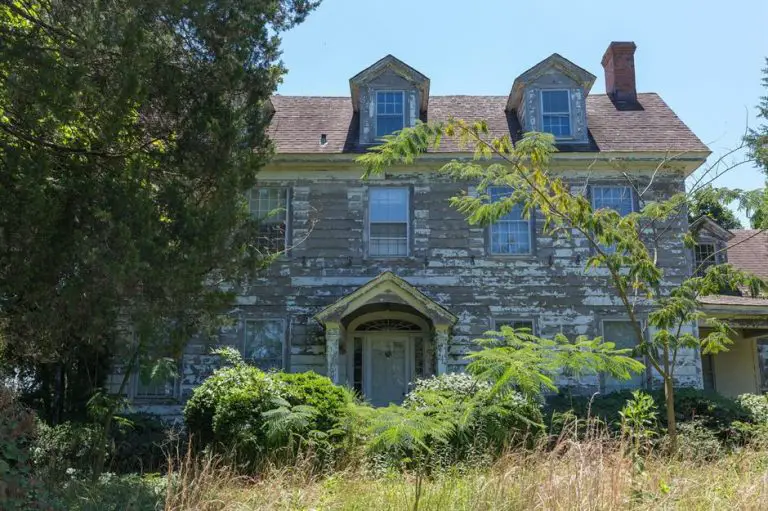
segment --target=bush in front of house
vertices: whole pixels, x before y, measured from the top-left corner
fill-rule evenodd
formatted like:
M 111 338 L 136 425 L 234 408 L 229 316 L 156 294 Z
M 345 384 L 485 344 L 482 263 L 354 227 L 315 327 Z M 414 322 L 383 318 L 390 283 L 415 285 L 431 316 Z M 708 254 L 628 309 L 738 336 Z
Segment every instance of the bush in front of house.
M 696 427 L 688 428 L 692 436 L 696 436 L 701 428 L 708 430 L 723 444 L 727 446 L 738 445 L 748 441 L 751 435 L 750 426 L 759 422 L 761 397 L 731 399 L 712 391 L 690 388 L 676 388 L 675 393 L 675 407 L 677 424 L 696 423 Z M 633 397 L 631 391 L 625 390 L 606 394 L 600 394 L 591 396 L 562 394 L 550 397 L 547 401 L 545 415 L 550 419 L 551 429 L 556 432 L 558 427 L 557 420 L 566 412 L 580 419 L 598 418 L 615 431 L 620 430 L 621 420 L 619 413 L 627 401 Z M 659 435 L 666 429 L 665 401 L 663 390 L 655 390 L 649 393 L 654 399 L 658 412 Z M 744 405 L 753 403 L 753 410 Z
M 478 456 L 492 459 L 506 447 L 522 445 L 532 440 L 543 431 L 543 418 L 540 404 L 527 399 L 517 392 L 494 393 L 490 384 L 465 373 L 450 373 L 415 381 L 402 406 L 428 414 L 440 415 L 449 423 L 450 435 L 442 445 L 438 442 L 435 446 L 442 456 L 445 463 L 463 462 Z
M 253 366 L 238 364 L 233 367 L 219 369 L 195 389 L 184 410 L 184 416 L 193 444 L 232 454 L 239 460 L 252 466 L 266 457 L 280 454 L 286 448 L 295 454 L 300 447 L 309 446 L 316 442 L 332 443 L 335 428 L 348 412 L 352 397 L 347 390 L 334 384 L 326 377 L 311 373 L 292 374 L 282 373 L 266 373 Z

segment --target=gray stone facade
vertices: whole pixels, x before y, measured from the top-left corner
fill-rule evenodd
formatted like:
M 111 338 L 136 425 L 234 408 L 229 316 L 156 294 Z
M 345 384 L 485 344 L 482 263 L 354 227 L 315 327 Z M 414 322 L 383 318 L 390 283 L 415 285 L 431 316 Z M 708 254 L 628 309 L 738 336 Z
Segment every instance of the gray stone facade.
M 361 181 L 359 171 L 336 172 L 276 169 L 265 173 L 259 185 L 290 189 L 289 226 L 291 249 L 268 270 L 242 288 L 235 307 L 229 312 L 234 324 L 220 334 L 220 343 L 240 348 L 244 345 L 247 320 L 274 320 L 283 324 L 284 370 L 328 373 L 329 345 L 322 325 L 312 318 L 319 312 L 385 272 L 392 272 L 458 318 L 450 330 L 444 346 L 445 355 L 441 365 L 435 329 L 426 332 L 430 353 L 437 361 L 427 367 L 460 372 L 468 361 L 464 357 L 473 347 L 472 340 L 502 321 L 531 320 L 537 334 L 547 337 L 560 332 L 570 337 L 602 335 L 602 321 L 626 318 L 626 313 L 613 292 L 605 270 L 584 270 L 591 251 L 585 239 L 576 233 L 569 239 L 552 237 L 542 232 L 543 218 L 535 218 L 532 254 L 520 256 L 490 255 L 486 228 L 471 225 L 449 205 L 449 197 L 472 187 L 470 183 L 457 183 L 428 170 L 395 172 L 380 180 Z M 407 258 L 374 258 L 367 255 L 368 188 L 372 186 L 408 187 L 411 196 L 410 249 Z M 683 215 L 672 224 L 660 243 L 659 261 L 665 272 L 664 287 L 670 289 L 679 284 L 690 271 L 690 257 L 681 240 L 688 223 Z M 185 400 L 196 386 L 217 366 L 208 344 L 192 342 L 181 362 L 181 378 L 168 404 Z M 588 176 L 590 184 L 626 184 L 628 176 L 640 190 L 646 187 L 652 174 L 651 169 L 631 172 L 562 172 L 575 189 L 583 188 Z M 663 199 L 683 188 L 683 176 L 672 171 L 663 175 L 657 174 L 643 201 Z M 681 384 L 701 386 L 700 358 L 695 351 L 680 355 L 677 376 Z M 561 378 L 560 385 L 573 386 L 588 393 L 606 390 L 604 379 L 597 375 L 575 380 Z M 336 378 L 342 383 L 352 384 L 343 366 Z M 345 340 L 335 345 L 337 333 L 333 332 L 335 349 L 345 350 Z

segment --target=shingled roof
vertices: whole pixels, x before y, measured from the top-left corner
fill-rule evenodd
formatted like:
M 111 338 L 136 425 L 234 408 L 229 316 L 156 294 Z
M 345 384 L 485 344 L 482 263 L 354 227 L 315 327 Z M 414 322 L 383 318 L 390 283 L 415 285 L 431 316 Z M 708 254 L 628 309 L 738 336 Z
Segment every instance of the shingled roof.
M 681 153 L 709 153 L 709 149 L 675 114 L 656 93 L 642 93 L 637 95 L 639 107 L 630 110 L 617 108 L 608 95 L 589 95 L 586 100 L 587 120 L 591 143 L 585 147 L 565 146 L 558 147 L 562 151 L 619 152 L 669 152 L 672 156 Z M 358 144 L 359 120 L 349 97 L 277 96 L 271 98 L 275 111 L 268 133 L 275 144 L 278 154 L 319 154 L 360 153 L 368 148 Z M 522 134 L 520 124 L 515 113 L 505 111 L 508 96 L 431 96 L 425 121 L 442 121 L 454 116 L 468 121 L 486 120 L 493 136 L 508 134 L 515 140 Z M 450 153 L 461 152 L 460 148 L 449 139 L 441 145 L 440 152 Z M 326 137 L 326 144 L 319 143 L 323 133 Z
M 728 262 L 737 268 L 751 273 L 764 279 L 768 279 L 768 232 L 757 230 L 745 229 L 747 230 L 733 230 L 734 237 L 729 241 L 728 258 Z

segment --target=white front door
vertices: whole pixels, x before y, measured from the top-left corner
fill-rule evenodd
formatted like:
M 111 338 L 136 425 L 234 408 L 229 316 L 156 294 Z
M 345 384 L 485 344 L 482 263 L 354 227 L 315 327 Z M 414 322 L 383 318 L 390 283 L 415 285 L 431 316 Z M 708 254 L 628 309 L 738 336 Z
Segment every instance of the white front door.
M 373 406 L 386 406 L 391 403 L 401 403 L 407 392 L 413 369 L 414 354 L 413 350 L 414 344 L 410 336 L 391 332 L 382 332 L 368 335 L 364 338 L 364 393 Z

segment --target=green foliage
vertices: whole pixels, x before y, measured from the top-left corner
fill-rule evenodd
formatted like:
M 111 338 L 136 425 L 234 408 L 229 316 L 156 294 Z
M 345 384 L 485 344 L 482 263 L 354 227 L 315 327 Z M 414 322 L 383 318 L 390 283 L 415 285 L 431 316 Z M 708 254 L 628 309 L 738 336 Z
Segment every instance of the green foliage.
M 641 372 L 644 368 L 643 364 L 630 357 L 632 350 L 624 349 L 617 350 L 613 342 L 602 342 L 601 338 L 589 339 L 585 336 L 580 336 L 572 341 L 560 333 L 550 340 L 535 336 L 527 329 L 514 329 L 503 325 L 498 332 L 486 332 L 487 337 L 474 340 L 482 349 L 468 355 L 470 362 L 466 370 L 481 380 L 492 382 L 492 392 L 503 394 L 511 390 L 519 391 L 529 399 L 538 398 L 544 389 L 557 391 L 553 378 L 560 371 L 573 375 L 605 372 L 617 378 L 628 379 L 631 372 Z
M 622 434 L 627 437 L 637 450 L 645 444 L 656 435 L 657 417 L 657 407 L 652 397 L 647 393 L 640 391 L 633 391 L 631 399 L 626 402 L 623 408 L 619 412 L 621 423 Z
M 755 423 L 768 425 L 768 395 L 764 394 L 759 395 L 751 394 L 744 394 L 739 396 L 738 396 L 736 400 L 741 407 L 747 411 Z
M 711 185 L 707 185 L 698 188 L 691 194 L 688 211 L 689 223 L 703 216 L 707 216 L 716 222 L 722 227 L 729 230 L 742 228 L 741 222 L 738 218 L 728 206 L 732 202 L 740 200 L 744 193 L 740 190 L 734 190 L 726 188 L 715 187 Z
M 43 498 L 43 487 L 34 476 L 33 470 L 31 448 L 37 434 L 36 420 L 33 412 L 20 404 L 13 392 L 0 384 L 0 509 L 7 510 L 13 510 L 42 509 L 46 507 Z
M 269 455 L 295 455 L 301 447 L 312 447 L 332 450 L 334 442 L 343 442 L 344 431 L 338 427 L 351 408 L 352 396 L 346 389 L 335 385 L 327 378 L 313 373 L 290 374 L 282 373 L 265 373 L 252 366 L 241 364 L 218 370 L 195 389 L 184 410 L 185 420 L 194 445 L 211 448 L 226 453 L 233 451 L 237 459 L 253 467 Z
M 280 60 L 280 35 L 303 20 L 320 3 L 312 0 L 219 1 L 195 0 L 118 0 L 111 2 L 31 0 L 0 3 L 0 170 L 4 178 L 0 191 L 0 265 L 5 271 L 0 283 L 0 359 L 5 369 L 23 371 L 32 388 L 41 389 L 40 404 L 49 420 L 58 421 L 78 413 L 77 409 L 103 382 L 102 366 L 114 357 L 130 372 L 166 357 L 176 358 L 192 334 L 216 327 L 220 312 L 232 301 L 220 283 L 237 279 L 262 267 L 273 257 L 260 248 L 257 222 L 249 214 L 243 194 L 255 185 L 256 174 L 274 152 L 266 133 L 270 113 L 268 101 L 286 71 Z M 125 325 L 134 325 L 136 344 L 126 342 Z
M 757 117 L 765 122 L 756 128 L 750 130 L 746 138 L 746 141 L 750 150 L 750 155 L 765 172 L 768 173 L 768 92 L 760 98 L 760 102 L 757 107 Z M 768 56 L 766 59 L 766 66 L 763 70 L 762 83 L 765 90 L 768 91 Z M 754 227 L 765 227 L 762 225 Z
M 95 481 L 82 478 L 78 473 L 73 473 L 68 481 L 56 489 L 57 503 L 64 509 L 68 511 L 145 511 L 162 509 L 165 498 L 167 479 L 154 474 L 142 476 L 137 474 L 119 475 L 111 473 L 104 473 Z
M 166 450 L 169 440 L 168 427 L 156 417 L 148 414 L 130 414 L 121 417 L 110 431 L 109 436 L 104 440 L 100 424 L 67 422 L 53 426 L 40 422 L 39 431 L 32 451 L 36 473 L 50 481 L 65 479 L 68 473 L 74 471 L 81 474 L 89 474 L 100 448 L 106 452 L 105 461 L 111 472 L 121 474 L 133 472 L 145 473 L 162 470 L 166 463 Z M 100 446 L 101 441 L 106 445 Z
M 711 429 L 698 420 L 682 422 L 679 427 L 679 437 L 676 455 L 684 459 L 690 459 L 706 461 L 712 461 L 720 458 L 723 454 L 725 449 L 723 444 L 716 431 Z

